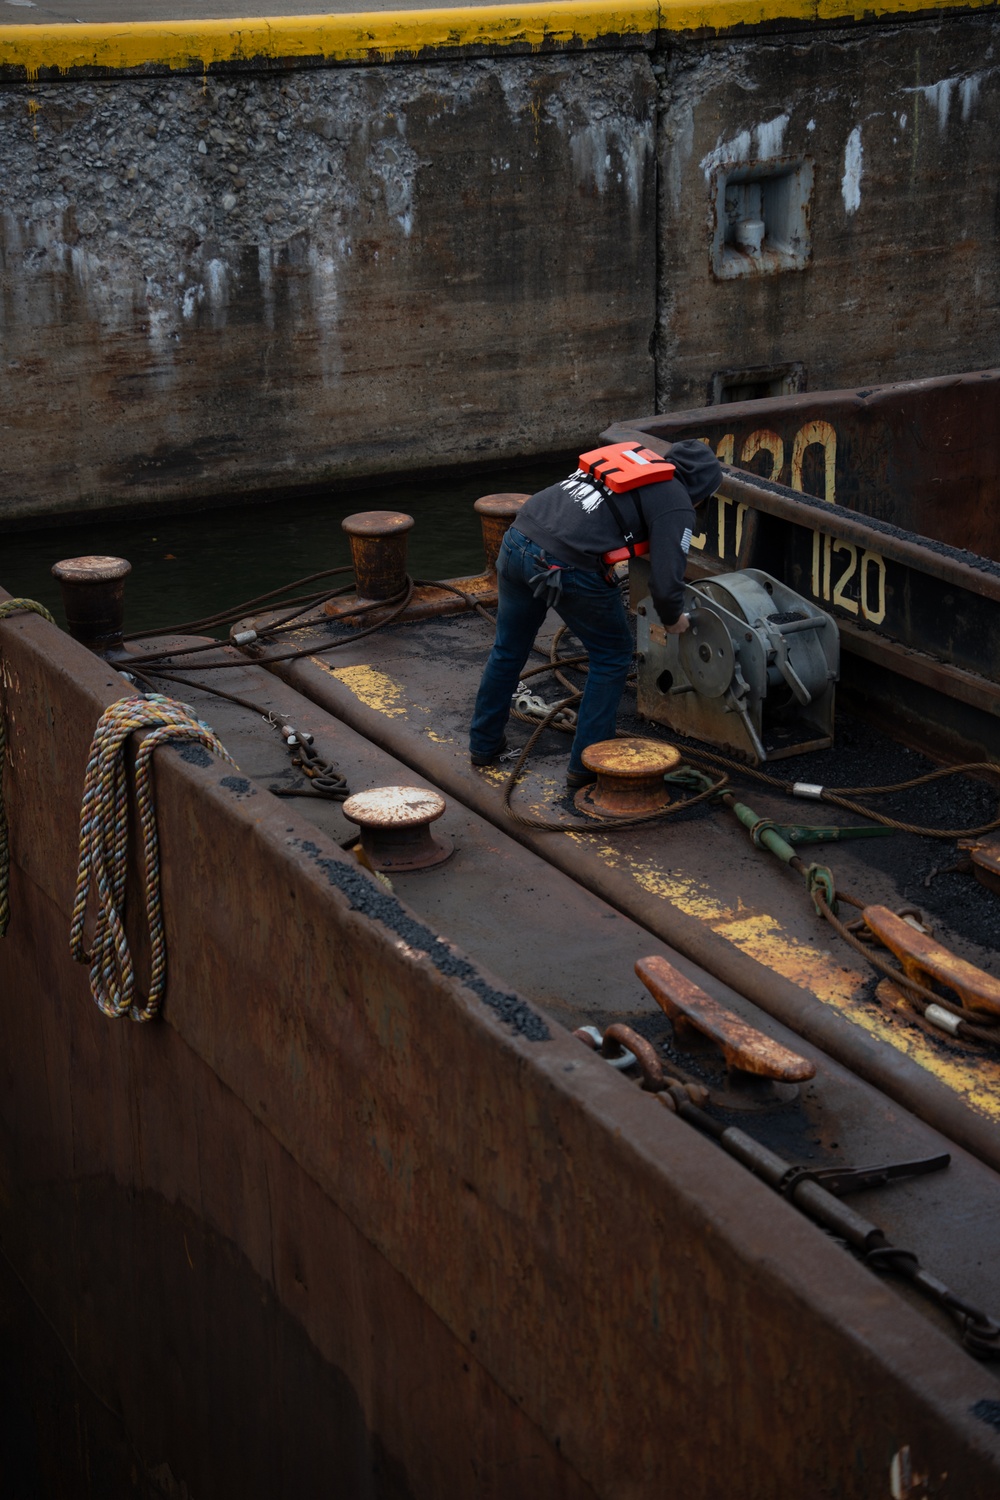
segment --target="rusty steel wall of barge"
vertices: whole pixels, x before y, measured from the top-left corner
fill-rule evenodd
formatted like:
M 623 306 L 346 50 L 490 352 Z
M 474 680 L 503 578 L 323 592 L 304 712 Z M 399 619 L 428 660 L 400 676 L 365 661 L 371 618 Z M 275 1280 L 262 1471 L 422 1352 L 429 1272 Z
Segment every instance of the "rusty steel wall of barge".
M 340 58 L 280 54 L 280 27 L 265 58 L 240 53 L 197 67 L 197 37 L 181 59 L 142 56 L 142 37 L 129 41 L 129 63 L 66 67 L 52 27 L 15 46 L 0 25 L 0 160 L 5 188 L 0 227 L 4 448 L 0 468 L 0 525 L 60 514 L 169 505 L 504 461 L 583 445 L 619 414 L 737 397 L 957 372 L 995 357 L 998 287 L 995 144 L 1000 118 L 994 10 L 949 14 L 912 0 L 902 15 L 876 4 L 855 24 L 825 6 L 826 24 L 805 25 L 793 6 L 727 7 L 586 16 L 534 43 L 484 21 L 472 46 L 459 19 L 437 47 L 379 48 L 379 19 L 370 17 L 372 67 L 362 47 Z M 762 252 L 744 251 L 740 223 L 762 213 Z
M 603 436 L 607 442 L 649 437 L 668 443 L 694 437 L 711 443 L 724 463 L 782 485 L 983 558 L 1000 561 L 1000 525 L 995 501 L 1000 459 L 1000 370 L 993 368 L 952 376 L 840 390 L 817 390 L 804 394 L 679 411 L 616 422 Z
M 356 1492 L 381 1496 L 638 1497 L 674 1489 L 709 1500 L 735 1475 L 747 1500 L 820 1492 L 846 1499 L 890 1491 L 891 1471 L 926 1476 L 931 1493 L 970 1500 L 995 1496 L 1000 1470 L 995 1378 L 742 1169 L 444 944 L 318 832 L 266 794 L 225 785 L 227 767 L 161 748 L 155 762 L 171 982 L 163 1021 L 142 1028 L 99 1016 L 66 949 L 82 773 L 94 721 L 122 689 L 113 671 L 35 616 L 0 624 L 9 760 L 4 773 L 14 855 L 11 928 L 0 949 L 2 1047 L 0 1231 L 4 1256 L 46 1317 L 55 1365 L 71 1355 L 86 1385 L 53 1410 L 51 1384 L 19 1393 L 41 1434 L 97 1454 L 102 1438 L 179 1492 L 265 1496 L 305 1493 L 327 1463 L 343 1463 Z

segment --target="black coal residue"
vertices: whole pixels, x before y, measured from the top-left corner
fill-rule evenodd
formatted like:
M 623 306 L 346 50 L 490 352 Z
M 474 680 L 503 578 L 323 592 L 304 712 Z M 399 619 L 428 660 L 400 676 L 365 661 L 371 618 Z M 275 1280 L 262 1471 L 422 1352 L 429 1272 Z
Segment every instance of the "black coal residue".
M 212 756 L 206 748 L 199 744 L 190 743 L 178 748 L 177 752 L 186 763 L 195 765 L 203 768 L 212 765 Z
M 545 1041 L 552 1038 L 546 1022 L 513 992 L 500 991 L 491 986 L 471 963 L 458 955 L 426 926 L 408 914 L 395 897 L 375 883 L 358 868 L 323 854 L 317 845 L 309 841 L 291 840 L 322 870 L 330 884 L 346 896 L 351 908 L 380 923 L 413 949 L 425 953 L 443 976 L 456 979 L 473 992 L 517 1034 L 529 1041 Z
M 239 795 L 251 794 L 254 790 L 250 781 L 245 778 L 236 776 L 225 776 L 220 781 L 221 786 Z

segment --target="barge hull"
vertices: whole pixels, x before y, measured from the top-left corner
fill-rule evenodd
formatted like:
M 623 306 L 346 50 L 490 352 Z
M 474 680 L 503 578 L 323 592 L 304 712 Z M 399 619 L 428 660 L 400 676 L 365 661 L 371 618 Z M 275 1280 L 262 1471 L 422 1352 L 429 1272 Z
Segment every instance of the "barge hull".
M 12 926 L 3 946 L 4 1168 L 3 1240 L 15 1268 L 52 1307 L 52 1321 L 95 1389 L 112 1392 L 137 1450 L 151 1468 L 160 1462 L 164 1373 L 176 1358 L 178 1385 L 188 1383 L 197 1353 L 181 1338 L 127 1381 L 140 1328 L 161 1324 L 164 1291 L 186 1303 L 168 1321 L 179 1333 L 198 1315 L 217 1344 L 250 1449 L 268 1407 L 241 1345 L 229 1348 L 209 1269 L 176 1245 L 193 1217 L 217 1243 L 238 1243 L 272 1299 L 357 1397 L 363 1417 L 340 1416 L 341 1430 L 377 1435 L 406 1494 L 463 1493 L 474 1447 L 493 1471 L 491 1495 L 526 1493 L 490 1456 L 514 1446 L 527 1463 L 537 1433 L 549 1450 L 537 1493 L 639 1497 L 682 1481 L 692 1495 L 712 1496 L 736 1473 L 747 1497 L 812 1492 L 868 1497 L 901 1457 L 957 1497 L 994 1495 L 1000 1470 L 1000 1435 L 977 1414 L 999 1391 L 993 1377 L 765 1188 L 625 1081 L 494 979 L 442 944 L 335 846 L 276 800 L 225 786 L 225 766 L 192 764 L 175 751 L 157 752 L 156 779 L 172 984 L 163 1025 L 118 1027 L 98 1016 L 66 951 L 83 768 L 97 714 L 123 691 L 114 672 L 34 617 L 1 627 L 11 756 L 5 783 L 15 857 Z M 376 1279 L 405 1287 L 413 1320 L 429 1319 L 449 1350 L 443 1362 L 379 1366 L 355 1330 L 377 1331 Z M 131 1202 L 160 1202 L 174 1229 L 169 1249 L 154 1235 L 88 1246 L 93 1190 Z M 212 1418 L 191 1433 L 192 1492 L 224 1493 Z M 452 1399 L 456 1343 L 482 1390 L 498 1390 L 466 1442 L 462 1404 Z M 25 1238 L 47 1199 L 50 1223 L 67 1211 L 43 1264 L 30 1261 Z M 312 1307 L 300 1287 L 327 1275 L 351 1308 Z M 251 1473 L 245 1495 L 290 1493 Z M 428 1418 L 421 1387 L 437 1382 L 444 1395 Z M 315 1189 L 331 1206 L 318 1224 L 306 1202 Z M 287 1440 L 323 1442 L 303 1420 Z M 81 1307 L 92 1337 L 79 1337 Z

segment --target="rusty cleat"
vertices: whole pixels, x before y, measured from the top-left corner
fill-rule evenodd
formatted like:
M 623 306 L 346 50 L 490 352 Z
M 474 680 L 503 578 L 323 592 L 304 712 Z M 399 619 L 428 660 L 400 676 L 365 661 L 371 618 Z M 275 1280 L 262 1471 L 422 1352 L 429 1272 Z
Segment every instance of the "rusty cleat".
M 692 1027 L 714 1043 L 723 1054 L 728 1068 L 780 1083 L 792 1084 L 808 1080 L 815 1075 L 815 1065 L 762 1033 L 706 993 L 660 955 L 637 960 L 635 967 L 637 975 L 673 1023 L 676 1033 Z
M 634 737 L 609 740 L 588 746 L 581 756 L 587 770 L 596 773 L 597 781 L 577 792 L 574 801 L 578 810 L 595 816 L 628 818 L 654 814 L 666 808 L 671 802 L 670 792 L 663 777 L 677 768 L 682 758 L 679 749 L 658 740 Z
M 899 959 L 905 976 L 926 985 L 931 980 L 952 990 L 966 1008 L 1000 1016 L 1000 981 L 974 965 L 958 957 L 931 937 L 885 907 L 876 905 L 864 908 L 863 917 L 866 927 Z
M 359 825 L 361 846 L 371 869 L 388 874 L 430 868 L 446 861 L 453 852 L 453 842 L 446 836 L 433 834 L 430 827 L 446 810 L 446 800 L 437 792 L 427 788 L 388 786 L 354 794 L 343 803 L 343 813 L 351 821 Z
M 957 847 L 961 854 L 967 856 L 971 862 L 972 872 L 980 883 L 995 893 L 1000 893 L 1000 837 L 994 837 L 972 840 L 959 840 Z M 962 869 L 966 868 L 963 862 Z

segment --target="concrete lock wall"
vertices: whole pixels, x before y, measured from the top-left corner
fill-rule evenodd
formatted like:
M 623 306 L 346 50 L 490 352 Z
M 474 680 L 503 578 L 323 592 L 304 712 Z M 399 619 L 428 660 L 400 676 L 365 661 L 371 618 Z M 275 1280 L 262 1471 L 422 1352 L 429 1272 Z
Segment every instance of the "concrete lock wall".
M 656 411 L 712 404 L 722 392 L 774 395 L 962 372 L 996 363 L 1000 266 L 996 235 L 1000 190 L 994 145 L 1000 125 L 996 18 L 964 16 L 931 24 L 908 24 L 683 45 L 669 51 L 659 87 L 666 106 L 659 134 L 661 170 L 661 260 L 658 282 Z M 779 250 L 759 258 L 711 253 L 726 183 L 748 173 L 777 198 L 802 195 L 804 256 Z M 781 203 L 774 204 L 778 244 L 783 226 Z
M 988 13 L 784 31 L 777 22 L 712 35 L 696 10 L 676 21 L 636 7 L 593 24 L 586 48 L 575 31 L 528 56 L 500 35 L 463 48 L 462 11 L 433 59 L 410 50 L 374 67 L 343 57 L 208 62 L 129 56 L 92 66 L 45 65 L 61 27 L 0 27 L 0 159 L 3 167 L 0 524 L 38 516 L 196 501 L 542 455 L 589 442 L 610 420 L 663 407 L 698 404 L 755 381 L 760 393 L 953 372 L 993 362 L 997 285 L 993 151 L 998 94 L 992 58 L 997 22 Z M 748 258 L 733 240 L 733 222 L 759 192 L 767 224 L 762 257 Z M 9 39 L 34 30 L 32 49 Z

